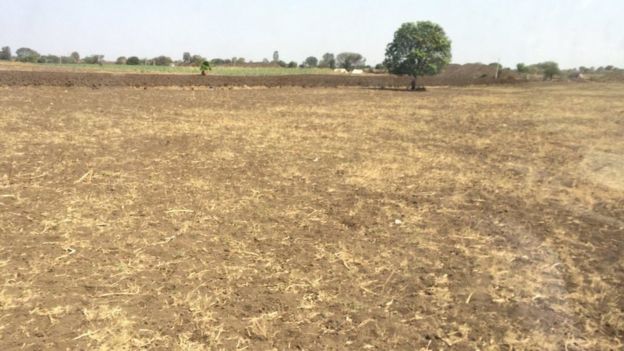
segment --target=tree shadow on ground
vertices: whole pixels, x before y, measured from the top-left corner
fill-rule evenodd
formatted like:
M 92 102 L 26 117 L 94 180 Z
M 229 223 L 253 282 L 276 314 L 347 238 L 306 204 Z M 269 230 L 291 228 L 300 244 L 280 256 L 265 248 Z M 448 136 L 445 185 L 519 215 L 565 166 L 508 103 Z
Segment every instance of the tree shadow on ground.
M 414 93 L 425 92 L 427 91 L 425 87 L 416 90 L 412 90 L 408 87 L 402 87 L 404 88 L 398 87 L 366 87 L 365 89 L 373 90 L 386 91 L 394 91 L 410 93 Z

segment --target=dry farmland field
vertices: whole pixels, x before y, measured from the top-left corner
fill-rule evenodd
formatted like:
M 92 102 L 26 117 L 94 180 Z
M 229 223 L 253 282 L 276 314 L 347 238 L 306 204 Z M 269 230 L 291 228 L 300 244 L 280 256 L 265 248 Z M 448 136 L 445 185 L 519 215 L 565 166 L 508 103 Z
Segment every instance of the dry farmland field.
M 0 86 L 0 350 L 121 350 L 125 349 L 194 350 L 622 350 L 624 333 L 624 84 L 571 83 L 567 84 L 520 84 L 504 86 L 433 87 L 424 93 L 360 88 L 311 88 L 103 87 Z

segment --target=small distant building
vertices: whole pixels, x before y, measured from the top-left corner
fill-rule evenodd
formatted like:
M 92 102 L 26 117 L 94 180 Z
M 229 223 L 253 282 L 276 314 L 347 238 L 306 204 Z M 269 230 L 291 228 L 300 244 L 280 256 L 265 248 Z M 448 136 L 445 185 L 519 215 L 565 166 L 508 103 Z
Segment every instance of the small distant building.
M 355 69 L 350 73 L 353 74 L 362 74 L 365 72 L 361 69 Z
M 346 69 L 342 68 L 337 68 L 333 70 L 335 71 L 333 72 L 338 73 L 348 73 Z

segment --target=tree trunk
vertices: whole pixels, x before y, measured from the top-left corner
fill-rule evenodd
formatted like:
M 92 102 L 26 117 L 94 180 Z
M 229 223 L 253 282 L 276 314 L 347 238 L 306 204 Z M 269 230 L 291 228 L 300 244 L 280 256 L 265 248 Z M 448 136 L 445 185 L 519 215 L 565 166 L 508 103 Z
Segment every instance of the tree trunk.
M 414 91 L 416 90 L 417 77 L 415 76 L 413 76 L 413 78 L 411 82 L 411 90 Z
M 206 74 L 204 70 L 201 70 L 201 75 L 203 76 L 207 75 Z

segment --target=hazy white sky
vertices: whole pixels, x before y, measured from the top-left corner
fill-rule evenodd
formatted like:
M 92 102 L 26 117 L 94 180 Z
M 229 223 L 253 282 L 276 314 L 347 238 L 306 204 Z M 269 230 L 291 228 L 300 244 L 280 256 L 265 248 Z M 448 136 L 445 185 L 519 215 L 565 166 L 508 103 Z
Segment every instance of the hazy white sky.
M 67 54 L 75 50 L 83 55 L 104 54 L 109 61 L 121 56 L 152 57 L 163 54 L 180 60 L 184 50 L 212 58 L 244 57 L 256 61 L 271 57 L 274 50 L 279 50 L 282 59 L 300 61 L 311 55 L 320 56 L 326 52 L 354 51 L 362 53 L 371 65 L 383 61 L 385 47 L 400 24 L 408 21 L 431 20 L 443 26 L 453 43 L 453 61 L 457 63 L 478 62 L 488 63 L 498 61 L 509 67 L 519 62 L 533 63 L 553 59 L 563 67 L 615 65 L 624 68 L 624 0 L 369 0 L 323 0 L 305 1 L 283 0 L 196 0 L 174 1 L 144 0 L 0 0 L 0 46 L 10 45 L 13 51 L 22 46 L 30 47 L 44 54 Z

